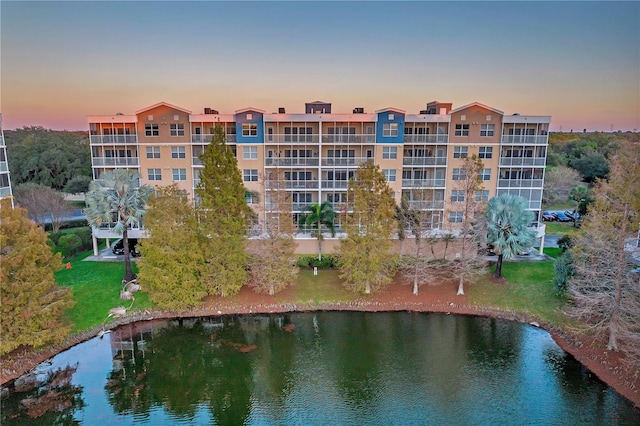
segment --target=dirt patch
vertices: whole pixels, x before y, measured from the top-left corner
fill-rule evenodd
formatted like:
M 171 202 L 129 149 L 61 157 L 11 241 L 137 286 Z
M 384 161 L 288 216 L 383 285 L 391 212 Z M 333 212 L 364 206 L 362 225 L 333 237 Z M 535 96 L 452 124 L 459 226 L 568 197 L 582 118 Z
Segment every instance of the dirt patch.
M 456 296 L 457 282 L 449 282 L 439 285 L 420 287 L 418 295 L 413 295 L 411 286 L 396 280 L 383 291 L 372 295 L 362 296 L 350 302 L 293 304 L 280 302 L 287 299 L 287 290 L 275 297 L 256 293 L 248 287 L 242 288 L 238 295 L 231 299 L 216 297 L 207 298 L 203 307 L 186 313 L 157 312 L 153 311 L 135 312 L 131 315 L 113 322 L 107 326 L 111 329 L 123 324 L 144 320 L 183 317 L 211 316 L 238 313 L 267 313 L 321 310 L 379 311 L 407 311 L 448 313 L 487 316 L 538 324 L 549 331 L 557 343 L 603 381 L 640 408 L 640 371 L 632 371 L 624 365 L 624 356 L 617 352 L 607 351 L 605 345 L 593 339 L 568 335 L 535 318 L 531 318 L 512 312 L 508 312 L 470 305 L 466 295 Z M 70 338 L 62 344 L 35 351 L 17 351 L 2 359 L 2 367 L 0 381 L 3 385 L 29 371 L 42 362 L 62 351 L 98 334 L 103 328 L 96 328 Z M 237 350 L 249 351 L 254 348 L 242 347 Z

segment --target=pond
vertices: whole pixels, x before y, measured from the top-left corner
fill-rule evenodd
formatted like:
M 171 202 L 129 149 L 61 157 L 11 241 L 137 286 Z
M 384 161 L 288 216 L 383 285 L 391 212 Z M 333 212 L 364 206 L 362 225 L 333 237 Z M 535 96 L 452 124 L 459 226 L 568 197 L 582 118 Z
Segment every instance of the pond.
M 270 425 L 351 424 L 355 425 L 424 424 L 452 425 L 467 424 L 640 424 L 640 413 L 555 344 L 547 332 L 528 325 L 490 318 L 423 313 L 317 312 L 263 315 L 243 315 L 192 319 L 144 322 L 128 325 L 73 347 L 37 368 L 38 377 L 44 380 L 39 389 L 14 394 L 2 400 L 1 424 L 190 424 Z

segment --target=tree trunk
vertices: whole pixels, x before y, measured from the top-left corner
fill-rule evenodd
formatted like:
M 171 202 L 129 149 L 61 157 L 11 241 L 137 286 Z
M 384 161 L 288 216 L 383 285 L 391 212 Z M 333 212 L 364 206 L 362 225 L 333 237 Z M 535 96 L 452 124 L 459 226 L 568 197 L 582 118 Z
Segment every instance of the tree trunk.
M 127 283 L 135 278 L 135 276 L 132 271 L 131 264 L 131 259 L 129 251 L 128 232 L 126 226 L 125 227 L 122 234 L 123 241 L 124 257 L 125 269 L 125 273 L 124 279 Z
M 365 294 L 370 294 L 371 292 L 371 287 L 369 282 L 367 282 L 365 286 Z
M 318 223 L 317 235 L 318 243 L 318 260 L 321 261 L 322 259 L 322 250 L 321 252 L 322 246 L 322 242 L 321 225 L 322 224 Z
M 502 278 L 501 272 L 503 259 L 503 254 L 499 254 L 498 257 L 497 264 L 496 262 L 496 267 L 493 277 L 494 275 L 494 278 L 498 279 Z
M 459 282 L 458 290 L 457 291 L 457 295 L 464 295 L 464 289 L 463 287 L 464 279 L 461 275 Z
M 625 271 L 625 259 L 624 242 L 627 231 L 627 226 L 629 214 L 629 205 L 625 203 L 622 220 L 622 228 L 618 238 L 617 263 L 617 267 L 615 280 L 616 284 L 614 296 L 614 304 L 608 329 L 609 331 L 609 339 L 607 347 L 610 350 L 617 350 L 617 332 L 621 299 L 621 292 L 622 282 Z

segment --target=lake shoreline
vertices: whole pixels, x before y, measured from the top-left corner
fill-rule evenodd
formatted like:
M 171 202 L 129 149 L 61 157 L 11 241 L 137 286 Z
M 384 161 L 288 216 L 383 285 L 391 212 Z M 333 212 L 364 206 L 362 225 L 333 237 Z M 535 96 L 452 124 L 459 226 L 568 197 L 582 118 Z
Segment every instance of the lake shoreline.
M 471 305 L 465 296 L 456 296 L 454 286 L 442 285 L 423 288 L 421 295 L 414 296 L 408 287 L 396 284 L 379 293 L 349 302 L 329 303 L 289 303 L 275 302 L 272 297 L 255 293 L 248 288 L 239 299 L 209 298 L 203 307 L 185 312 L 172 312 L 151 310 L 137 311 L 103 326 L 99 326 L 71 336 L 62 343 L 31 351 L 25 350 L 17 351 L 2 359 L 2 369 L 0 375 L 0 385 L 4 387 L 15 379 L 32 370 L 41 363 L 62 352 L 105 331 L 127 324 L 140 321 L 158 320 L 241 314 L 258 314 L 321 311 L 348 311 L 381 312 L 402 311 L 482 316 L 522 322 L 546 330 L 560 347 L 571 355 L 600 379 L 633 404 L 636 408 L 640 410 L 640 377 L 627 369 L 622 362 L 622 357 L 618 352 L 607 351 L 605 346 L 598 346 L 596 341 L 581 336 L 569 335 L 535 318 L 515 312 Z

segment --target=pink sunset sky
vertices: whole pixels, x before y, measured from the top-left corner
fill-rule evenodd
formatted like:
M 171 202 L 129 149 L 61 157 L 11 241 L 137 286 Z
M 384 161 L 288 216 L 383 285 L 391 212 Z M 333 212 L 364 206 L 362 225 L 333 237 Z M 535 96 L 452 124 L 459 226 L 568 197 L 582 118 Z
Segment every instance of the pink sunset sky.
M 291 113 L 303 112 L 305 102 L 320 100 L 333 103 L 333 113 L 349 113 L 355 107 L 364 107 L 367 112 L 393 106 L 416 114 L 430 101 L 452 102 L 455 108 L 476 101 L 511 114 L 552 115 L 552 131 L 640 130 L 640 2 L 123 2 L 16 2 L 3 0 L 0 4 L 1 42 L 1 109 L 4 129 L 35 125 L 54 129 L 87 130 L 87 115 L 129 114 L 163 100 L 200 114 L 205 106 L 227 113 L 250 106 L 272 112 L 283 106 Z

